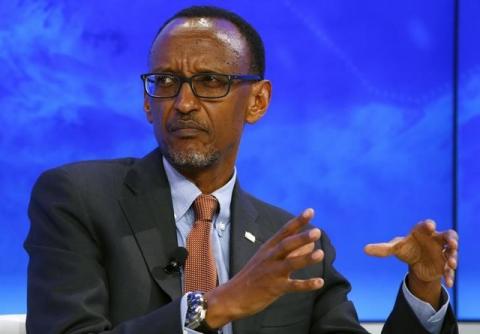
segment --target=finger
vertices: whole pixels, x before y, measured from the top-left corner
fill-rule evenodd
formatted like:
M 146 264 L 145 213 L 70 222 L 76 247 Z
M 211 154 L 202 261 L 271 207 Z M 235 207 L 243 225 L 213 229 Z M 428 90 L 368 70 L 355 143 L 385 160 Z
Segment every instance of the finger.
M 444 253 L 444 255 L 446 259 L 447 262 L 446 262 L 449 267 L 453 269 L 457 269 L 458 259 L 458 254 L 457 250 L 450 249 L 446 249 Z
M 294 279 L 290 279 L 287 286 L 287 292 L 304 292 L 316 290 L 322 288 L 324 285 L 324 280 L 321 278 L 311 278 L 313 279 L 300 280 Z
M 444 272 L 444 279 L 447 286 L 448 287 L 450 288 L 453 287 L 454 284 L 455 272 L 453 269 L 449 268 L 446 268 Z
M 458 235 L 456 231 L 452 230 L 448 230 L 448 231 L 437 233 L 435 233 L 434 238 L 439 244 L 456 249 L 458 248 Z
M 397 246 L 405 239 L 402 237 L 397 237 L 388 242 L 368 244 L 364 247 L 364 252 L 369 255 L 371 256 L 382 257 L 386 257 L 391 255 L 394 254 L 395 247 L 399 247 Z
M 459 238 L 458 234 L 455 230 L 451 229 L 450 229 L 445 232 L 443 232 L 443 234 L 446 238 L 447 239 L 452 239 L 458 242 Z
M 287 255 L 287 258 L 291 258 L 303 255 L 310 253 L 314 251 L 315 245 L 313 242 L 311 242 L 295 250 Z
M 296 217 L 292 219 L 288 222 L 263 245 L 266 247 L 270 247 L 274 246 L 284 239 L 289 236 L 297 233 L 310 222 L 314 215 L 314 210 L 308 207 L 303 213 Z
M 290 273 L 322 261 L 324 258 L 324 252 L 319 249 L 312 252 L 312 253 L 283 260 L 282 264 L 285 273 Z
M 273 256 L 278 259 L 282 259 L 286 257 L 291 253 L 297 251 L 301 248 L 316 241 L 320 238 L 321 232 L 318 228 L 315 228 L 290 236 L 280 241 L 275 247 L 273 251 Z
M 448 239 L 447 242 L 447 247 L 448 249 L 457 250 L 458 248 L 458 241 L 454 239 Z
M 431 235 L 435 233 L 436 225 L 435 221 L 434 221 L 430 219 L 426 219 L 426 220 L 421 221 L 414 226 L 412 230 L 412 234 L 416 234 Z
M 445 232 L 443 232 L 440 234 L 445 242 L 448 248 L 455 249 L 455 250 L 458 249 L 458 240 L 459 240 L 457 232 L 453 230 L 449 230 Z

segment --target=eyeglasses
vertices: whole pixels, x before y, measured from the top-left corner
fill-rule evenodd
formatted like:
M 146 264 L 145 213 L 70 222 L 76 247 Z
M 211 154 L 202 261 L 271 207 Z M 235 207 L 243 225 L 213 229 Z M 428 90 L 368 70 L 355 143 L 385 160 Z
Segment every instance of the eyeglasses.
M 189 78 L 167 73 L 148 73 L 140 75 L 144 85 L 145 92 L 151 97 L 156 98 L 171 98 L 176 97 L 179 93 L 183 83 L 188 83 L 195 97 L 212 99 L 225 97 L 230 91 L 233 80 L 246 81 L 258 81 L 262 79 L 259 75 L 232 75 L 213 73 L 203 73 L 194 75 Z

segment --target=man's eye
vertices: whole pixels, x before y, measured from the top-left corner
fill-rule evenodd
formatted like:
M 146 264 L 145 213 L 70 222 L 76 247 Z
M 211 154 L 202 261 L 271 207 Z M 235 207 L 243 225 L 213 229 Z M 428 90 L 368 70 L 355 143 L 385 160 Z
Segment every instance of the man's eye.
M 200 80 L 204 82 L 214 82 L 218 81 L 218 80 L 217 76 L 213 75 L 202 75 L 204 76 L 200 76 L 199 79 Z
M 157 76 L 155 82 L 157 85 L 164 86 L 169 86 L 174 84 L 175 82 L 175 80 L 170 76 Z
M 206 75 L 199 76 L 197 79 L 201 84 L 211 86 L 209 87 L 217 86 L 221 86 L 225 84 L 228 80 L 223 76 L 206 74 Z

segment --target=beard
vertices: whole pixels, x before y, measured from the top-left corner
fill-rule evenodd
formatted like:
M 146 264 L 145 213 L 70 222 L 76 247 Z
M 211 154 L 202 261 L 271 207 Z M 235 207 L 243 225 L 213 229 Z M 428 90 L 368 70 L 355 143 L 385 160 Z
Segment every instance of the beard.
M 162 153 L 172 166 L 176 167 L 178 169 L 196 169 L 209 167 L 218 161 L 221 155 L 219 150 L 208 144 L 202 147 L 191 147 L 190 145 L 186 147 L 175 147 L 176 145 L 168 144 L 161 134 L 156 127 L 155 132 Z M 170 119 L 166 125 L 167 131 L 169 132 L 188 127 L 204 131 L 208 134 L 210 131 L 209 127 L 206 123 L 194 118 L 191 114 L 185 115 L 181 114 Z
M 178 150 L 173 149 L 167 145 L 161 145 L 160 149 L 162 153 L 169 162 L 175 167 L 181 169 L 200 168 L 204 168 L 208 167 L 212 165 L 218 161 L 220 156 L 220 152 L 212 148 L 202 151 L 192 149 Z

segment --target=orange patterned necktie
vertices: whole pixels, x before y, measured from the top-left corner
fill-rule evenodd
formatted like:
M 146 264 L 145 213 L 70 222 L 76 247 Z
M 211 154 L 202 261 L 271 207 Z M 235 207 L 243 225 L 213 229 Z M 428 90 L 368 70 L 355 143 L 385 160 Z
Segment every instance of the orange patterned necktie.
M 201 291 L 206 292 L 216 287 L 217 278 L 216 265 L 215 260 L 211 246 L 210 234 L 213 217 L 217 210 L 218 206 L 218 201 L 214 196 L 201 194 L 194 202 L 193 206 L 195 214 L 195 221 L 191 230 L 187 238 L 187 244 L 188 256 L 185 264 L 184 277 L 184 292 L 193 291 Z

